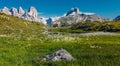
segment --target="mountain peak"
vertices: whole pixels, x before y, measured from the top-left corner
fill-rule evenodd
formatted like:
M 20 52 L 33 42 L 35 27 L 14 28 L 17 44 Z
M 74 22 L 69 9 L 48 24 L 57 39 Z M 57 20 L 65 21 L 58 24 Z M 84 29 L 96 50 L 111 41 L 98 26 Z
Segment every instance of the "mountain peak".
M 39 22 L 46 24 L 45 19 L 44 18 L 40 18 L 38 15 L 38 13 L 35 7 L 31 6 L 27 12 L 24 11 L 21 6 L 17 9 L 13 7 L 9 10 L 7 7 L 3 7 L 5 8 L 1 9 L 1 13 L 4 13 L 9 15 L 16 16 L 20 18 L 22 18 L 26 20 L 32 21 Z
M 3 7 L 5 8 L 1 9 L 1 12 L 6 14 L 11 15 L 11 14 L 8 8 L 7 7 Z
M 76 8 L 72 8 L 71 10 L 67 12 L 66 16 L 78 14 L 80 14 L 79 8 L 75 7 Z
M 3 9 L 8 9 L 5 5 Z
M 22 11 L 21 10 L 23 11 L 23 8 L 20 6 L 18 9 L 18 11 Z
M 22 9 L 22 7 L 20 5 L 18 9 Z
M 80 12 L 79 8 L 75 7 L 76 8 L 73 8 L 69 11 L 61 18 L 58 20 L 62 22 L 60 23 L 68 23 L 69 25 L 80 22 L 100 22 L 109 21 L 107 20 L 104 18 L 103 18 L 100 16 L 94 13 L 84 12 Z
M 120 16 L 118 16 L 113 20 L 115 21 L 119 21 L 120 20 Z
M 77 13 L 80 13 L 79 8 L 75 7 L 76 8 L 72 8 L 73 11 Z
M 11 14 L 14 16 L 18 16 L 19 14 L 18 15 L 18 10 L 16 8 L 12 7 L 10 10 Z
M 22 9 L 21 5 L 18 9 L 19 16 L 21 16 L 26 12 Z
M 28 11 L 29 15 L 33 15 L 31 16 L 36 17 L 38 16 L 38 13 L 35 7 L 31 6 Z

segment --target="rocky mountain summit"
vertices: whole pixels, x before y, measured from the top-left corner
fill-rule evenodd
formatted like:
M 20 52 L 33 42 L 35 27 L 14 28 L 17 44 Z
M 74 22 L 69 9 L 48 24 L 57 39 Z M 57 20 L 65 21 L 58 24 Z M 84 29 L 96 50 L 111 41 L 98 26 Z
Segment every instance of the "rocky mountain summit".
M 42 21 L 40 17 L 38 16 L 38 12 L 37 11 L 34 7 L 30 7 L 30 8 L 27 13 L 26 11 L 24 15 L 23 13 L 22 19 L 23 18 L 27 20 L 39 22 Z
M 18 9 L 13 7 L 10 9 L 9 9 L 6 7 L 5 6 L 2 10 L 1 8 L 1 12 L 9 15 L 16 16 L 20 18 L 24 18 L 23 19 L 32 21 L 41 22 L 45 24 L 50 24 L 55 25 L 53 24 L 57 25 L 58 22 L 60 26 L 60 23 L 62 26 L 63 22 L 65 24 L 69 24 L 70 25 L 74 23 L 83 22 L 100 22 L 109 21 L 109 19 L 107 19 L 103 18 L 98 15 L 94 13 L 85 13 L 80 11 L 79 8 L 75 7 L 76 8 L 73 8 L 63 15 L 64 16 L 57 17 L 43 18 L 39 17 L 38 13 L 35 7 L 31 6 L 28 11 L 25 11 L 21 8 L 23 7 L 19 7 Z M 117 18 L 115 20 L 119 18 L 117 16 Z
M 69 10 L 65 16 L 74 15 L 80 14 L 80 12 L 78 8 L 72 8 L 70 11 Z
M 72 8 L 71 10 L 67 12 L 65 16 L 63 18 L 70 22 L 70 21 L 73 22 L 104 22 L 105 20 L 105 19 L 101 17 L 94 13 L 86 13 L 80 12 L 79 8 Z
M 109 19 L 102 18 L 102 17 L 94 13 L 85 13 L 80 11 L 79 8 L 75 7 L 76 8 L 73 8 L 63 15 L 64 16 L 59 17 L 59 19 L 55 19 L 54 17 L 52 18 L 47 19 L 47 23 L 50 24 L 55 24 L 55 26 L 58 22 L 63 23 L 71 24 L 79 22 L 100 22 L 109 21 Z
M 120 21 L 120 16 L 118 16 L 113 20 L 116 21 Z
M 109 21 L 109 19 L 102 18 L 102 17 L 94 13 L 88 13 L 82 12 L 78 9 L 80 8 L 75 8 L 77 7 L 71 9 L 71 10 L 64 14 L 65 15 L 61 17 L 57 20 L 52 22 L 52 25 L 56 27 L 56 24 L 58 27 L 58 25 L 62 26 L 69 25 L 80 22 L 102 22 Z
M 11 15 L 16 16 L 20 17 L 19 16 L 19 14 L 17 9 L 13 7 L 10 9 Z
M 19 17 L 23 17 L 21 16 L 25 14 L 25 11 L 21 8 L 23 7 L 19 7 L 18 9 Z
M 1 12 L 6 14 L 11 15 L 11 13 L 7 7 L 3 7 L 5 8 L 1 9 Z
M 39 22 L 46 24 L 46 20 L 43 19 L 45 18 L 40 18 L 38 15 L 38 13 L 36 9 L 34 8 L 36 7 L 30 7 L 28 11 L 25 11 L 21 8 L 23 7 L 19 7 L 18 9 L 13 7 L 10 9 L 6 8 L 8 7 L 3 7 L 5 8 L 1 9 L 1 12 L 9 15 L 16 16 L 20 18 L 24 18 L 23 19 L 32 21 Z

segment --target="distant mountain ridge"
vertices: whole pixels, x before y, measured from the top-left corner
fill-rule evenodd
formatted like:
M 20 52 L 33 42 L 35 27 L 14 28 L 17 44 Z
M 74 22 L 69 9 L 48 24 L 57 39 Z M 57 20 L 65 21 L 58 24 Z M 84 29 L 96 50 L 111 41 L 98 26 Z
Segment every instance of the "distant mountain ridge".
M 49 21 L 53 21 L 48 23 L 51 23 L 54 27 L 54 25 L 57 26 L 55 25 L 59 26 L 57 25 L 62 26 L 69 25 L 80 22 L 100 22 L 111 21 L 108 19 L 106 19 L 94 13 L 88 13 L 82 12 L 78 9 L 80 8 L 74 7 L 76 8 L 73 8 L 66 13 L 65 12 L 64 16 L 60 17 L 59 19 L 55 21 L 51 20 Z
M 113 20 L 116 21 L 120 21 L 120 16 L 118 16 Z
M 28 11 L 23 10 L 22 7 L 17 8 L 19 9 L 13 7 L 10 9 L 9 9 L 6 7 L 4 7 L 4 8 L 0 10 L 0 12 L 10 15 L 20 17 L 18 18 L 23 18 L 23 19 L 32 21 L 39 22 L 46 24 L 55 24 L 58 22 L 56 21 L 61 22 L 63 22 L 61 23 L 65 22 L 69 24 L 71 24 L 79 22 L 100 22 L 111 21 L 108 19 L 106 19 L 94 13 L 85 13 L 80 11 L 79 8 L 75 7 L 76 8 L 73 8 L 66 13 L 62 16 L 54 17 L 47 18 L 43 18 L 39 17 L 38 13 L 35 7 L 31 6 Z
M 72 8 L 71 10 L 67 12 L 65 16 L 63 18 L 69 19 L 67 18 L 72 18 L 72 20 L 70 21 L 77 22 L 103 22 L 107 20 L 107 19 L 104 18 L 94 13 L 86 13 L 80 12 L 79 8 Z
M 24 18 L 23 19 L 32 21 L 39 22 L 46 24 L 46 20 L 45 19 L 38 16 L 38 13 L 35 7 L 31 6 L 28 11 L 25 11 L 21 8 L 23 7 L 19 7 L 18 9 L 13 7 L 10 9 L 9 9 L 6 7 L 3 8 L 3 10 L 2 8 L 0 12 L 3 13 L 7 14 L 8 15 L 16 16 L 20 18 Z

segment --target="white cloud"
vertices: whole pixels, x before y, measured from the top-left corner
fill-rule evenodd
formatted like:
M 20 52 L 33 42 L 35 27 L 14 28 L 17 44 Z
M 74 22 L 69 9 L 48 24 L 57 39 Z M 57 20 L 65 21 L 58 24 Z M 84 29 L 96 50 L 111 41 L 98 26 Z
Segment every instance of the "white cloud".
M 94 15 L 95 13 L 86 12 L 82 12 L 83 14 L 90 15 Z

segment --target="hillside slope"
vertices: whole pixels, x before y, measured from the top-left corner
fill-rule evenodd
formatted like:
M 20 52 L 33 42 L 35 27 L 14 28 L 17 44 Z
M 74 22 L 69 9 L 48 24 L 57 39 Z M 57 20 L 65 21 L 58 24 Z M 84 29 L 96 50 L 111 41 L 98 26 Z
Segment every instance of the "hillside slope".
M 43 27 L 44 25 L 40 23 L 36 22 L 29 21 L 21 19 L 17 17 L 12 16 L 1 13 L 0 14 L 0 34 L 6 34 L 19 33 L 32 33 L 37 32 L 41 33 L 43 29 Z

